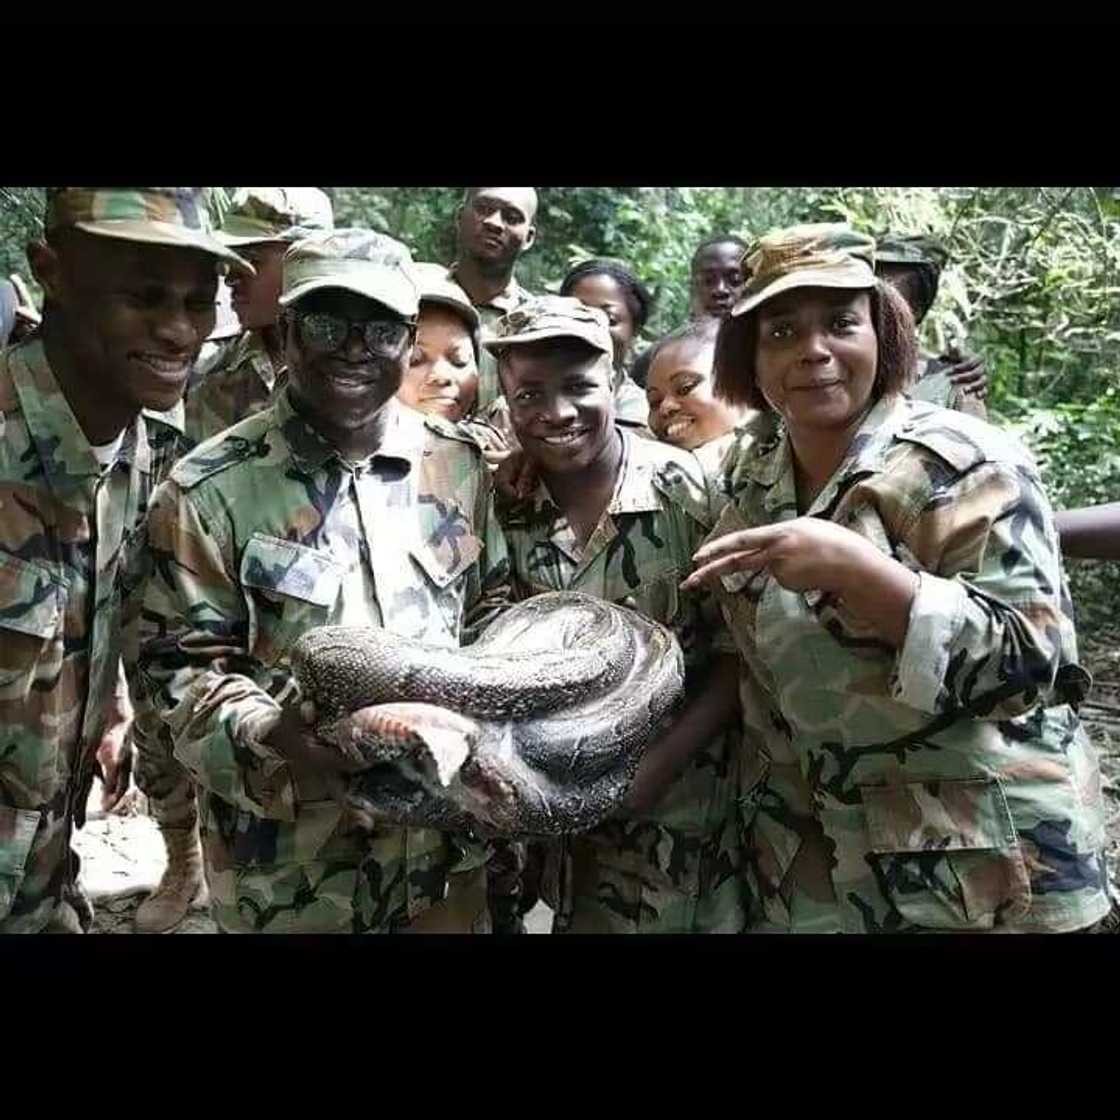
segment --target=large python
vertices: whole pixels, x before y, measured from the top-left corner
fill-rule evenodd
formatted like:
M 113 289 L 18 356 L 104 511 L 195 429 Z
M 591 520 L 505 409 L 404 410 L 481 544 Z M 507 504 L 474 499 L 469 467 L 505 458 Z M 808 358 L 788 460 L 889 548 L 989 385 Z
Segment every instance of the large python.
M 470 648 L 450 649 L 408 639 L 374 628 L 324 627 L 307 632 L 293 647 L 292 662 L 304 702 L 312 703 L 318 736 L 367 768 L 350 781 L 349 806 L 367 827 L 389 823 L 500 835 L 549 835 L 592 828 L 620 804 L 646 745 L 683 695 L 683 656 L 671 631 L 625 608 L 576 592 L 543 593 L 504 612 Z

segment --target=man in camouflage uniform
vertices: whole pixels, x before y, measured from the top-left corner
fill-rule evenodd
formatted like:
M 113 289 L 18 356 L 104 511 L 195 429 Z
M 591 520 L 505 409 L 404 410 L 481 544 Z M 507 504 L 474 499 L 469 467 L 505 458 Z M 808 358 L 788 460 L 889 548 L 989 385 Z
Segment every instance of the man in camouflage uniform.
M 689 318 L 693 320 L 714 319 L 726 318 L 737 299 L 746 278 L 741 261 L 749 246 L 740 238 L 733 235 L 717 235 L 704 240 L 695 250 L 690 262 L 690 299 Z
M 167 410 L 179 399 L 192 364 L 212 327 L 219 261 L 242 262 L 210 235 L 203 188 L 62 188 L 47 189 L 46 240 L 29 245 L 28 254 L 47 299 L 39 333 L 0 356 L 0 794 L 0 932 L 83 932 L 93 914 L 78 885 L 78 858 L 70 847 L 71 829 L 82 824 L 97 752 L 107 732 L 111 702 L 118 685 L 124 631 L 136 607 L 121 594 L 139 557 L 135 546 L 156 466 L 142 409 Z
M 948 259 L 947 251 L 934 239 L 924 235 L 902 235 L 887 234 L 877 240 L 875 252 L 876 274 L 891 283 L 905 297 L 913 315 L 916 329 L 921 325 L 935 300 L 941 273 Z M 920 350 L 914 381 L 908 392 L 910 396 L 985 419 L 987 415 L 983 399 L 987 391 L 987 379 L 982 360 L 954 349 L 940 356 Z
M 545 591 L 576 590 L 621 604 L 670 627 L 681 641 L 687 669 L 687 705 L 648 747 L 628 798 L 629 809 L 591 832 L 569 838 L 554 862 L 550 901 L 558 909 L 555 930 L 569 932 L 738 932 L 746 926 L 747 908 L 735 807 L 738 788 L 737 661 L 714 600 L 707 592 L 683 594 L 677 588 L 714 517 L 699 465 L 691 453 L 640 437 L 616 424 L 612 386 L 612 344 L 605 315 L 570 298 L 539 296 L 501 318 L 488 345 L 497 356 L 515 433 L 541 475 L 534 494 L 500 513 L 509 544 L 516 597 L 524 599 Z M 576 493 L 601 495 L 576 512 Z
M 331 201 L 323 191 L 313 187 L 243 187 L 236 190 L 217 236 L 254 266 L 255 275 L 237 273 L 230 275 L 231 305 L 241 324 L 241 332 L 221 345 L 194 373 L 185 399 L 185 434 L 193 446 L 267 406 L 283 373 L 283 357 L 278 322 L 282 259 L 287 248 L 304 233 L 334 228 Z
M 823 933 L 951 931 L 1070 932 L 1093 927 L 1109 912 L 1100 769 L 1075 710 L 1090 682 L 1078 661 L 1072 613 L 1050 507 L 1031 456 L 1014 438 L 975 418 L 871 387 L 899 374 L 880 365 L 884 351 L 873 334 L 869 348 L 858 296 L 876 289 L 872 240 L 844 225 L 807 225 L 768 234 L 748 260 L 752 276 L 719 339 L 734 354 L 736 341 L 773 331 L 765 372 L 759 342 L 751 371 L 716 354 L 717 381 L 734 387 L 740 377 L 770 386 L 786 423 L 779 434 L 748 449 L 729 469 L 730 496 L 692 580 L 716 579 L 724 614 L 745 663 L 743 712 L 762 748 L 747 804 L 757 804 L 751 858 L 768 930 Z M 832 436 L 824 409 L 807 397 L 786 403 L 815 377 L 827 378 L 836 426 L 849 424 L 836 399 L 849 400 L 859 419 L 832 473 L 806 494 L 804 447 Z M 867 401 L 842 397 L 830 387 L 855 381 L 852 350 L 858 343 L 870 354 Z M 813 319 L 822 292 L 832 294 L 828 321 Z M 885 601 L 893 619 L 890 631 L 873 612 Z
M 457 258 L 448 271 L 448 276 L 466 292 L 479 314 L 484 336 L 502 316 L 529 298 L 529 293 L 515 280 L 514 269 L 518 258 L 534 244 L 536 236 L 535 220 L 538 204 L 536 191 L 531 187 L 471 187 L 466 189 L 462 203 L 457 213 Z M 502 395 L 495 360 L 487 351 L 479 358 L 479 386 L 476 412 L 482 419 L 489 419 L 493 402 Z
M 492 513 L 489 480 L 475 442 L 444 421 L 409 410 L 394 399 L 411 351 L 419 300 L 407 249 L 392 239 L 362 230 L 342 230 L 301 240 L 285 255 L 281 304 L 289 382 L 272 405 L 182 459 L 154 498 L 147 537 L 155 569 L 143 604 L 158 633 L 141 649 L 142 680 L 164 718 L 176 756 L 200 786 L 201 831 L 214 918 L 230 932 L 382 932 L 406 929 L 465 932 L 487 928 L 483 849 L 472 841 L 428 830 L 387 828 L 364 834 L 350 827 L 335 796 L 351 769 L 339 752 L 322 744 L 303 723 L 287 657 L 294 642 L 310 628 L 331 623 L 383 626 L 400 634 L 450 645 L 471 640 L 509 600 L 508 563 L 504 539 Z
M 333 220 L 330 200 L 317 188 L 251 187 L 235 191 L 217 238 L 253 264 L 256 273 L 234 272 L 227 281 L 244 330 L 196 365 L 184 403 L 169 413 L 151 416 L 163 448 L 162 470 L 154 475 L 156 483 L 163 481 L 173 462 L 193 446 L 267 406 L 284 374 L 278 322 L 282 256 L 300 229 L 332 228 Z M 149 799 L 149 811 L 158 824 L 168 860 L 158 887 L 139 907 L 134 920 L 137 933 L 165 933 L 177 928 L 192 906 L 205 906 L 206 894 L 198 832 L 196 797 L 189 776 L 170 754 L 168 739 L 160 734 L 158 715 L 141 699 L 133 723 L 137 784 Z

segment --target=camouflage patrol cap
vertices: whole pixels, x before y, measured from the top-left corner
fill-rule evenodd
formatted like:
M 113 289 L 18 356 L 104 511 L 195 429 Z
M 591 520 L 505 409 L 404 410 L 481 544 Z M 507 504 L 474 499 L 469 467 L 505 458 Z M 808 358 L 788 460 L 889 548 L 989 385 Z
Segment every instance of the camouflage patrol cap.
M 382 234 L 359 228 L 342 228 L 316 233 L 299 240 L 288 249 L 283 258 L 283 284 L 279 304 L 286 307 L 314 291 L 329 288 L 344 289 L 381 303 L 405 319 L 415 319 L 419 309 L 420 291 L 412 272 L 413 263 L 409 249 L 397 240 Z
M 897 235 L 888 233 L 877 239 L 875 252 L 876 264 L 898 264 L 932 268 L 939 274 L 948 261 L 948 252 L 940 242 L 928 235 Z
M 215 237 L 210 215 L 208 189 L 203 187 L 47 187 L 45 229 L 48 234 L 64 228 L 74 228 L 90 234 L 135 242 L 198 249 L 245 271 L 253 272 L 252 266 Z
M 420 304 L 436 304 L 448 307 L 462 318 L 471 336 L 476 359 L 479 355 L 480 345 L 480 318 L 466 293 L 448 274 L 447 268 L 441 264 L 430 262 L 415 262 L 412 271 L 420 291 Z
M 816 223 L 794 226 L 768 233 L 756 242 L 744 259 L 744 267 L 750 272 L 741 297 L 730 312 L 732 317 L 740 316 L 781 293 L 799 287 L 818 287 L 848 289 L 870 289 L 875 287 L 875 240 L 843 223 Z
M 588 307 L 575 298 L 548 295 L 531 298 L 507 313 L 494 325 L 492 335 L 483 342 L 485 348 L 496 354 L 508 346 L 564 337 L 581 339 L 608 356 L 613 355 L 613 344 L 606 315 L 600 309 Z
M 314 187 L 240 187 L 234 194 L 217 236 L 227 245 L 234 246 L 273 241 L 295 241 L 315 230 L 332 230 L 334 226 L 332 203 L 324 191 Z

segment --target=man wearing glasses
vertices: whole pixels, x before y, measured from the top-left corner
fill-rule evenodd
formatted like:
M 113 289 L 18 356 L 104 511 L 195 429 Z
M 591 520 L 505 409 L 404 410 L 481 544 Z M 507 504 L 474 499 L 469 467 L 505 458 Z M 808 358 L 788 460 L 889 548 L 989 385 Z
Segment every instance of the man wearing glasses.
M 154 498 L 148 526 L 153 573 L 143 606 L 160 634 L 141 650 L 141 675 L 165 721 L 175 754 L 199 785 L 203 847 L 215 921 L 227 932 L 483 932 L 488 926 L 482 847 L 472 841 L 428 830 L 348 831 L 336 796 L 352 767 L 337 752 L 319 741 L 301 717 L 287 658 L 292 645 L 309 628 L 329 624 L 384 626 L 396 633 L 448 645 L 470 642 L 509 601 L 509 566 L 504 539 L 493 514 L 489 480 L 475 443 L 444 422 L 403 407 L 394 399 L 412 350 L 419 299 L 407 248 L 382 234 L 350 229 L 313 235 L 290 248 L 283 261 L 282 330 L 289 381 L 272 405 L 181 460 Z

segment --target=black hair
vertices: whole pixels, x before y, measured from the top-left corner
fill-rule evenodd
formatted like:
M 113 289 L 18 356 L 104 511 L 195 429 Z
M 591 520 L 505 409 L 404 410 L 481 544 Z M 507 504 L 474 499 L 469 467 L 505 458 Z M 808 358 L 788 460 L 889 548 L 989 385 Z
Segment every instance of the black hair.
M 745 255 L 749 247 L 746 241 L 736 235 L 714 235 L 701 242 L 695 249 L 690 261 L 690 272 L 695 271 L 698 259 L 707 250 L 717 245 L 726 244 L 732 244 L 740 249 L 741 253 Z
M 653 298 L 648 290 L 629 268 L 620 262 L 607 258 L 595 258 L 580 262 L 569 270 L 561 284 L 559 292 L 560 296 L 569 296 L 580 280 L 597 275 L 608 275 L 621 287 L 637 333 L 645 326 L 652 308 Z
M 717 337 L 720 320 L 709 318 L 692 320 L 660 337 L 641 355 L 645 360 L 644 378 L 641 383 L 643 387 L 654 362 L 659 354 L 668 347 L 684 341 L 692 341 L 702 344 L 714 344 Z

